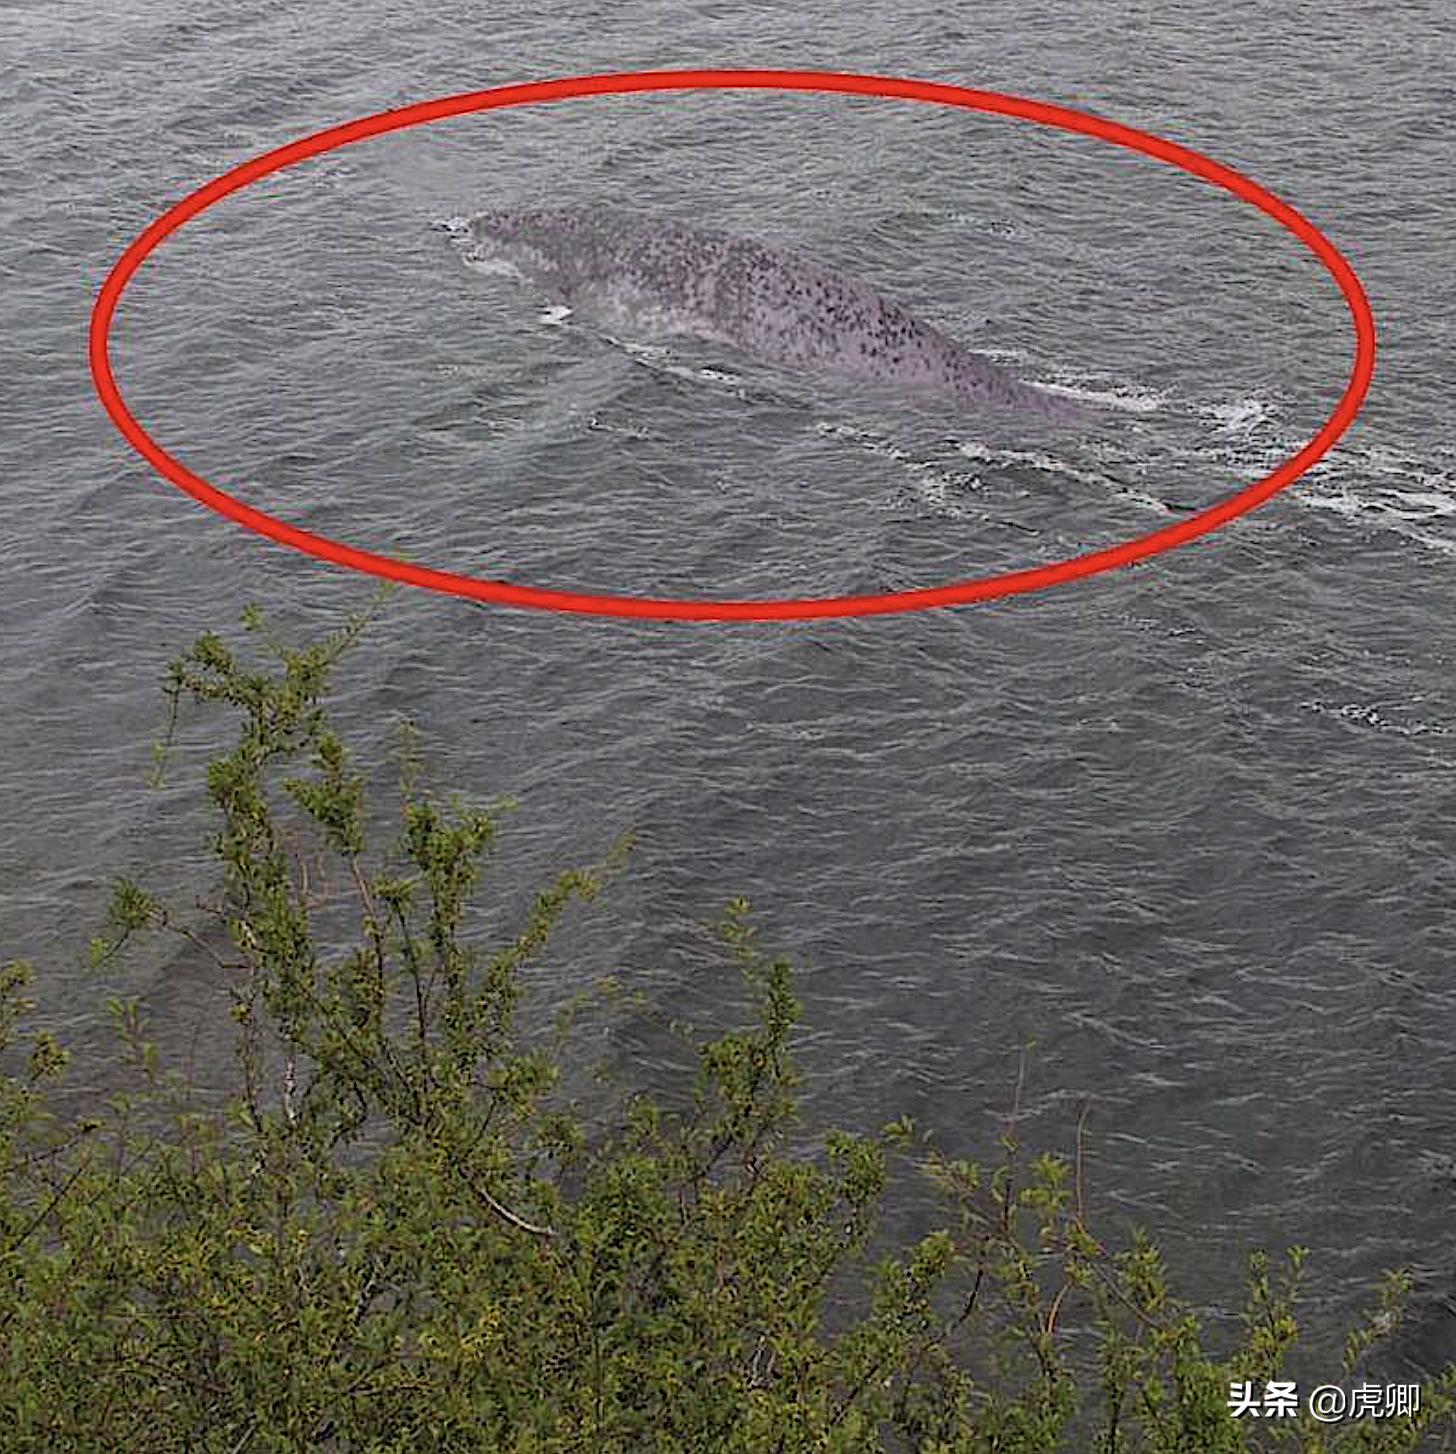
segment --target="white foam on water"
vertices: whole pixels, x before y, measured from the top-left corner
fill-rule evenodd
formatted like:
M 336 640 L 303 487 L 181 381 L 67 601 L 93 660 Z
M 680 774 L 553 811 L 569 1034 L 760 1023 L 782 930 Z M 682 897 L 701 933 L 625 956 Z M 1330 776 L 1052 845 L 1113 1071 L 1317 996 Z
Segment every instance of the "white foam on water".
M 729 371 L 712 367 L 687 364 L 677 361 L 669 347 L 661 344 L 649 344 L 606 335 L 612 343 L 619 347 L 637 363 L 652 370 L 672 377 L 725 389 L 736 397 L 742 399 L 746 397 L 743 378 Z
M 1061 458 L 1039 451 L 990 446 L 980 441 L 962 441 L 957 444 L 958 452 L 969 458 L 1005 467 L 1019 466 L 1074 481 L 1119 496 L 1155 513 L 1166 515 L 1175 513 L 1165 502 L 1112 476 L 1093 469 L 1081 467 Z
M 957 517 L 987 518 L 982 512 L 970 509 L 959 497 L 984 488 L 984 482 L 979 475 L 942 472 L 931 462 L 918 459 L 884 436 L 863 427 L 817 419 L 813 426 L 816 433 L 845 440 L 868 453 L 892 460 L 911 475 L 916 493 L 940 512 Z
M 1456 555 L 1456 473 L 1434 466 L 1431 461 L 1389 444 L 1340 444 L 1312 467 L 1292 492 L 1293 498 L 1308 508 L 1321 510 L 1357 523 L 1362 528 L 1392 531 L 1442 555 Z M 1284 441 L 1281 447 L 1292 450 L 1298 442 Z
M 1171 398 L 1166 392 L 1130 381 L 1110 380 L 1089 375 L 1081 375 L 1065 370 L 1053 370 L 1052 381 L 1038 386 L 1048 391 L 1078 401 L 1128 413 L 1151 414 L 1167 408 Z
M 1198 412 L 1213 421 L 1221 434 L 1247 434 L 1272 421 L 1275 414 L 1275 406 L 1269 401 L 1253 396 L 1247 398 L 1201 407 Z
M 1318 698 L 1303 700 L 1298 704 L 1301 709 L 1342 720 L 1349 723 L 1404 737 L 1452 736 L 1452 728 L 1443 724 L 1419 719 L 1406 722 L 1394 720 L 1388 713 L 1396 709 L 1389 704 L 1350 702 L 1338 704 Z
M 518 282 L 525 282 L 525 274 L 519 266 L 505 258 L 498 255 L 469 250 L 462 250 L 461 257 L 464 264 L 473 270 L 484 275 L 506 277 Z
M 1292 485 L 1287 497 L 1301 506 L 1339 518 L 1363 530 L 1386 530 L 1443 555 L 1456 554 L 1456 471 L 1391 444 L 1342 441 Z M 1249 394 L 1214 402 L 1191 402 L 1130 382 L 1116 382 L 1107 389 L 1070 388 L 1073 397 L 1141 413 L 1165 408 L 1172 423 L 1180 417 L 1212 426 L 1200 441 L 1171 447 L 1172 457 L 1205 474 L 1211 465 L 1229 473 L 1229 489 L 1217 488 L 1220 497 L 1271 472 L 1306 444 L 1309 436 L 1292 434 L 1284 424 L 1278 401 L 1265 394 Z M 1110 484 L 1120 492 L 1156 508 L 1167 509 L 1151 497 L 1061 461 L 1023 451 L 996 451 L 1004 461 L 1056 472 L 1091 483 Z M 1431 452 L 1438 456 L 1456 456 L 1456 446 L 1438 446 Z M 968 444 L 962 452 L 975 452 L 985 447 Z

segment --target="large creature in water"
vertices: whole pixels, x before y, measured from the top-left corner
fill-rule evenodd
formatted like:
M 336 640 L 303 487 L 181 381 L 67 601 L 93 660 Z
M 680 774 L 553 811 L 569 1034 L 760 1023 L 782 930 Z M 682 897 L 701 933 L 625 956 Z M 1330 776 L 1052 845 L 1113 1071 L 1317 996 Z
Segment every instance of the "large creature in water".
M 467 263 L 486 268 L 508 267 L 605 327 L 659 336 L 688 335 L 728 345 L 763 361 L 831 372 L 965 405 L 984 413 L 1031 414 L 1059 421 L 1086 422 L 1077 405 L 1018 379 L 867 285 L 813 259 L 738 236 L 606 207 L 493 210 L 444 222 Z

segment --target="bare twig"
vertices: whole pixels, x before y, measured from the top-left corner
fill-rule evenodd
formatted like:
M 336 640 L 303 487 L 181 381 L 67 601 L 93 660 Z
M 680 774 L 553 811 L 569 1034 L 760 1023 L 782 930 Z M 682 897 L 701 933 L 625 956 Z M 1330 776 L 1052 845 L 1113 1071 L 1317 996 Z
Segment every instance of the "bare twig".
M 530 1234 L 546 1238 L 554 1238 L 559 1235 L 551 1226 L 534 1224 L 523 1218 L 500 1202 L 470 1176 L 463 1167 L 456 1167 L 468 1189 L 497 1215 L 510 1224 Z
M 34 1215 L 21 1231 L 10 1243 L 7 1251 L 13 1252 L 35 1231 L 56 1208 L 75 1183 L 90 1166 L 92 1158 L 88 1155 L 80 1165 L 66 1179 L 44 1207 Z
M 1075 1149 L 1075 1185 L 1077 1220 L 1079 1227 L 1085 1222 L 1083 1169 L 1084 1165 L 1084 1134 L 1085 1126 L 1090 1110 L 1090 1100 L 1084 1102 L 1077 1125 Z

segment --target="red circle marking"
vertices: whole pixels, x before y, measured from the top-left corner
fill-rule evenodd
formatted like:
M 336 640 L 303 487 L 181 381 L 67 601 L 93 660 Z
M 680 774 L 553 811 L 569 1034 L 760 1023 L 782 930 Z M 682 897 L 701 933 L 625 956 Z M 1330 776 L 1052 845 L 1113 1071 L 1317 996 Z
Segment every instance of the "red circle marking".
M 121 433 L 163 476 L 204 505 L 268 538 L 339 565 L 417 586 L 506 605 L 612 616 L 678 619 L 782 619 L 877 614 L 969 603 L 1052 586 L 1132 563 L 1201 537 L 1267 500 L 1300 476 L 1327 452 L 1355 418 L 1369 387 L 1375 359 L 1375 327 L 1366 294 L 1349 262 L 1315 226 L 1282 200 L 1227 166 L 1163 138 L 1073 109 L 995 92 L 925 81 L 847 73 L 782 70 L 679 70 L 572 77 L 506 86 L 430 100 L 340 124 L 259 155 L 205 184 L 152 222 L 123 253 L 100 290 L 90 321 L 89 357 L 97 394 Z M 474 112 L 584 96 L 707 88 L 787 90 L 858 94 L 941 104 L 1016 117 L 1097 138 L 1151 156 L 1220 186 L 1266 213 L 1313 251 L 1340 288 L 1352 316 L 1356 346 L 1348 383 L 1332 414 L 1308 443 L 1266 476 L 1191 517 L 1121 544 L 1045 565 L 926 589 L 840 597 L 746 600 L 680 600 L 580 593 L 493 581 L 398 561 L 303 530 L 238 501 L 194 473 L 155 442 L 127 408 L 112 374 L 108 332 L 121 294 L 143 261 L 180 226 L 231 193 L 306 158 L 410 126 Z

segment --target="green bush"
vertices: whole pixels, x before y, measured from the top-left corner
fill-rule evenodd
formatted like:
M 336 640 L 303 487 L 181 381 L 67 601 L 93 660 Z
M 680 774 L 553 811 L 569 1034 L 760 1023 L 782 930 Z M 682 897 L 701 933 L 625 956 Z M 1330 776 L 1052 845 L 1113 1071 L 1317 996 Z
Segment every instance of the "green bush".
M 813 1158 L 790 1151 L 797 1078 L 789 1047 L 799 1015 L 787 964 L 761 954 L 746 904 L 729 905 L 722 932 L 756 1006 L 754 1022 L 699 1044 L 695 1093 L 677 1113 L 634 1095 L 605 1130 L 582 1122 L 559 1074 L 579 995 L 550 1034 L 522 1035 L 513 1023 L 519 976 L 571 901 L 591 898 L 622 857 L 556 878 L 505 942 L 482 944 L 470 908 L 479 864 L 496 836 L 499 811 L 443 802 L 417 786 L 418 767 L 406 751 L 397 834 L 377 848 L 361 780 L 323 705 L 330 670 L 363 621 L 306 650 L 286 648 L 250 613 L 263 664 L 249 668 L 210 633 L 169 669 L 171 707 L 211 703 L 239 719 L 236 744 L 207 768 L 220 878 L 210 907 L 181 912 L 131 882 L 118 885 L 92 962 L 111 966 L 169 935 L 214 971 L 236 1018 L 236 1095 L 215 1106 L 160 1061 L 133 1002 L 112 1001 L 131 1087 L 84 1119 L 53 1108 L 67 1054 L 45 1033 L 22 1034 L 27 969 L 11 964 L 0 982 L 0 1232 L 0 1447 L 18 1450 L 243 1451 L 861 1451 L 1053 1451 L 1413 1450 L 1450 1433 L 1456 1368 L 1422 1388 L 1418 1413 L 1381 1420 L 1234 1419 L 1229 1384 L 1277 1379 L 1297 1335 L 1291 1311 L 1301 1252 L 1276 1276 L 1254 1257 L 1241 1346 L 1215 1357 L 1146 1240 L 1110 1251 L 1083 1218 L 1080 1157 L 1023 1156 L 1011 1126 L 990 1169 L 930 1153 L 903 1120 L 869 1136 L 832 1132 Z M 866 1248 L 892 1158 L 919 1165 L 945 1196 L 945 1227 L 870 1268 Z M 1346 1373 L 1394 1315 L 1395 1282 L 1375 1318 L 1349 1341 Z

